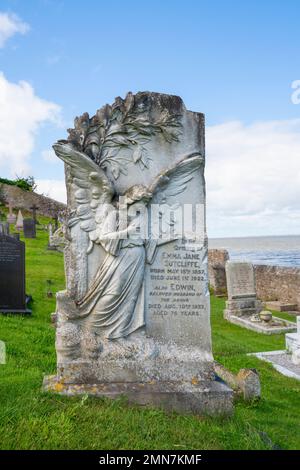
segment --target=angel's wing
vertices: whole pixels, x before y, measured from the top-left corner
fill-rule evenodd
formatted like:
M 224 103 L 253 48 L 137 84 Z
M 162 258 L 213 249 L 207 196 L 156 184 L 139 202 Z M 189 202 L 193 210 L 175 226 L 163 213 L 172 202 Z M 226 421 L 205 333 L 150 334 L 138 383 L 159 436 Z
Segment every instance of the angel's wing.
M 187 187 L 188 182 L 192 180 L 195 172 L 200 168 L 204 161 L 203 156 L 199 153 L 196 152 L 187 156 L 174 166 L 164 171 L 155 179 L 150 188 L 151 193 L 156 196 L 155 199 L 157 203 L 165 203 L 170 196 L 176 196 L 183 192 Z
M 114 191 L 113 186 L 102 169 L 97 165 L 87 156 L 83 153 L 76 150 L 66 141 L 60 141 L 52 146 L 57 156 L 69 166 L 72 182 L 75 186 L 76 216 L 69 221 L 69 228 L 80 222 L 80 228 L 87 232 L 90 232 L 96 229 L 96 225 L 95 216 L 100 203 L 106 204 L 111 202 Z

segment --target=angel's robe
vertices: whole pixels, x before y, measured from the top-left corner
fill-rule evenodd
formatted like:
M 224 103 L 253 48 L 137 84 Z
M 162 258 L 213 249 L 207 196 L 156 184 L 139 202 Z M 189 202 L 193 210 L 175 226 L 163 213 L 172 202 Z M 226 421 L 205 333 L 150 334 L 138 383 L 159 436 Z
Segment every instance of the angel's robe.
M 127 336 L 131 333 L 144 325 L 144 305 L 143 284 L 145 265 L 145 241 L 141 238 L 128 238 L 122 239 L 123 231 L 106 232 L 104 223 L 97 242 L 101 244 L 107 253 L 106 257 L 97 272 L 94 280 L 87 293 L 77 304 L 79 311 L 79 315 L 88 329 L 95 332 L 108 339 L 115 339 Z M 113 227 L 110 219 L 109 227 Z M 109 217 L 111 218 L 115 215 L 111 213 Z

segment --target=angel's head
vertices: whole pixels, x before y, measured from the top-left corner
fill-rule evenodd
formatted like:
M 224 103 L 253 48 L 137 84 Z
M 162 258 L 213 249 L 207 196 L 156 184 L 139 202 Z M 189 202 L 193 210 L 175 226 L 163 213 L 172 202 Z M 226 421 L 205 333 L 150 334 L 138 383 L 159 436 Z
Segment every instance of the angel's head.
M 126 199 L 126 203 L 129 205 L 139 202 L 146 204 L 151 200 L 152 196 L 152 194 L 146 186 L 142 185 L 134 185 L 127 190 L 124 195 Z

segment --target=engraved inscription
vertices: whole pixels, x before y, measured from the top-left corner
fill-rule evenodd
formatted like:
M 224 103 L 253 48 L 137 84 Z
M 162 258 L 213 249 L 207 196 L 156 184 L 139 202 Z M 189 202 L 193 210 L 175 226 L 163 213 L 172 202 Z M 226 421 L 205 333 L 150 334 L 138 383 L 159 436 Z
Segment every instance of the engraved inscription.
M 188 248 L 184 240 L 180 240 L 173 244 L 173 249 L 162 247 L 160 254 L 157 258 L 157 262 L 152 265 L 149 270 L 149 283 L 151 287 L 148 293 L 148 301 L 147 305 L 148 317 L 153 326 L 160 324 L 162 320 L 176 325 L 173 320 L 180 321 L 188 321 L 192 319 L 195 321 L 206 313 L 206 299 L 204 295 L 206 290 L 206 270 L 203 264 L 203 246 L 194 250 Z
M 228 262 L 226 266 L 228 289 L 228 293 L 229 297 L 233 298 L 239 296 L 255 295 L 255 287 L 253 266 L 249 263 Z

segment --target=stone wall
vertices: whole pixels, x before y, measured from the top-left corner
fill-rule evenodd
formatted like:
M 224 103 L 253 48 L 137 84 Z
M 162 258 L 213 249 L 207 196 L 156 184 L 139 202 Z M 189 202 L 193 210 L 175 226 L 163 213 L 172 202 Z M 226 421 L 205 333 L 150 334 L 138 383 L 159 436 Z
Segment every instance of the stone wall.
M 300 268 L 281 267 L 277 266 L 259 265 L 255 265 L 255 273 L 257 294 L 258 298 L 265 301 L 269 300 L 278 301 L 295 304 L 300 308 Z
M 264 265 L 254 265 L 255 275 L 255 280 L 257 296 L 261 301 L 279 301 L 284 303 L 297 304 L 300 310 L 300 268 L 296 268 Z M 208 253 L 208 265 L 209 283 L 215 295 L 226 295 L 227 291 L 225 267 L 225 264 L 229 257 L 227 250 L 211 249 Z
M 227 291 L 226 279 L 225 266 L 226 262 L 229 258 L 228 251 L 219 249 L 209 249 L 208 252 L 208 272 L 210 287 L 212 288 L 215 295 L 226 295 Z
M 15 209 L 21 209 L 30 211 L 30 207 L 34 204 L 39 207 L 37 213 L 45 216 L 52 217 L 59 211 L 65 210 L 66 208 L 65 204 L 61 203 L 50 198 L 33 192 L 23 190 L 16 186 L 1 184 L 1 191 L 7 204 L 11 201 Z

